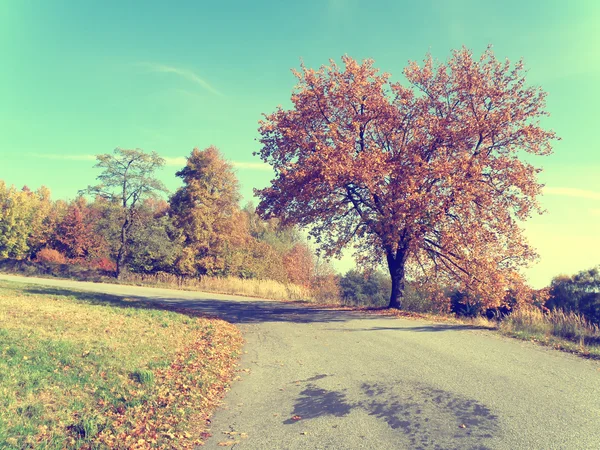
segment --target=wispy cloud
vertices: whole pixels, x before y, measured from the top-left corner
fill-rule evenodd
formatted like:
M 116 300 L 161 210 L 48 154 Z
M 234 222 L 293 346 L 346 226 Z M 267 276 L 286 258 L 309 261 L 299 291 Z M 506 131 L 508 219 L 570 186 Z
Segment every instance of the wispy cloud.
M 187 162 L 187 158 L 183 157 L 162 157 L 165 161 L 165 165 L 170 166 L 185 166 Z
M 273 169 L 268 164 L 257 162 L 248 162 L 232 161 L 233 166 L 242 169 L 256 170 L 265 171 L 270 171 Z
M 96 161 L 96 155 L 82 154 L 49 154 L 35 153 L 31 153 L 27 156 L 44 159 L 61 160 L 84 161 Z
M 549 195 L 553 195 L 571 197 L 594 200 L 600 200 L 600 192 L 593 191 L 575 188 L 561 187 L 544 187 L 544 193 Z
M 233 161 L 229 161 L 233 166 L 240 169 L 262 171 L 272 171 L 271 167 L 267 164 L 259 162 L 251 162 Z M 164 157 L 166 166 L 184 166 L 187 162 L 187 158 L 183 157 Z
M 53 154 L 29 153 L 28 156 L 43 159 L 61 160 L 84 161 L 95 161 L 97 156 L 89 154 Z M 229 161 L 233 166 L 240 169 L 263 171 L 272 171 L 271 167 L 267 164 L 260 162 Z M 163 157 L 166 166 L 185 166 L 187 162 L 187 157 Z
M 216 89 L 207 81 L 191 70 L 155 63 L 142 62 L 136 65 L 146 68 L 150 72 L 173 74 L 192 82 L 198 85 L 212 93 L 219 96 L 223 96 L 223 94 Z

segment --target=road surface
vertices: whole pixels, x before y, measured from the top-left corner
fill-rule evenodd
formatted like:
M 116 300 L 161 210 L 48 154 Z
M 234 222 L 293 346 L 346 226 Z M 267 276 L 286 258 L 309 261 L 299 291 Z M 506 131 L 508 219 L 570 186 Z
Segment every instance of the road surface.
M 28 290 L 39 293 L 75 289 L 138 297 L 153 301 L 177 304 L 220 316 L 241 328 L 247 341 L 241 363 L 240 380 L 236 381 L 212 421 L 212 434 L 204 448 L 228 448 L 218 445 L 229 442 L 234 449 L 478 449 L 600 449 L 600 362 L 586 359 L 467 326 L 438 324 L 426 321 L 398 319 L 217 294 L 8 276 L 0 274 L 0 279 L 32 283 Z

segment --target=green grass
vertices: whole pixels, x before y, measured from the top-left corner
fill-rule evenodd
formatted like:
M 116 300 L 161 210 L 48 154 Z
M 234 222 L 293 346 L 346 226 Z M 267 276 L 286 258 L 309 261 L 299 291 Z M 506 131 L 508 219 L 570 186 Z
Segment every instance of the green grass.
M 145 409 L 150 409 L 160 416 L 171 417 L 174 409 L 186 404 L 185 399 L 164 401 L 176 389 L 180 374 L 169 368 L 176 359 L 181 368 L 181 354 L 189 358 L 212 346 L 212 337 L 219 331 L 219 357 L 213 362 L 190 368 L 190 373 L 198 378 L 197 389 L 211 390 L 209 380 L 215 379 L 211 364 L 217 373 L 226 373 L 232 366 L 241 342 L 239 334 L 230 324 L 216 320 L 201 319 L 177 312 L 153 309 L 144 305 L 113 296 L 62 291 L 0 281 L 0 448 L 13 449 L 36 448 L 94 448 L 114 436 L 126 437 L 128 428 L 135 428 L 125 420 L 134 421 L 147 415 Z M 147 439 L 161 442 L 161 433 L 155 433 Z M 174 425 L 173 430 L 185 429 Z

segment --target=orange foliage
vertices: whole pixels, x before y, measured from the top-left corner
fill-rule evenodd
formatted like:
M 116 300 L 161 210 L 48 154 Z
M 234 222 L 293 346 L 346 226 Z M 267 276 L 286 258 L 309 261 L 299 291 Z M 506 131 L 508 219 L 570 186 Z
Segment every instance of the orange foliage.
M 313 255 L 309 248 L 304 244 L 296 244 L 284 255 L 283 262 L 286 272 L 288 281 L 308 288 L 311 286 L 311 281 L 314 275 L 314 268 L 315 264 Z
M 260 123 L 262 149 L 259 154 L 276 171 L 271 186 L 257 191 L 261 201 L 256 211 L 264 217 L 278 216 L 286 224 L 308 226 L 327 256 L 338 255 L 346 245 L 353 244 L 365 265 L 386 261 L 393 279 L 390 306 L 399 307 L 407 268 L 437 277 L 485 299 L 488 307 L 502 304 L 506 290 L 519 284 L 517 272 L 537 257 L 533 249 L 527 244 L 519 223 L 541 209 L 536 198 L 543 187 L 537 180 L 538 169 L 519 157 L 524 153 L 548 156 L 555 133 L 542 128 L 537 121 L 545 115 L 545 94 L 539 87 L 526 87 L 522 63 L 498 62 L 490 48 L 478 59 L 464 48 L 454 51 L 447 63 L 436 63 L 429 55 L 421 66 L 413 61 L 404 71 L 408 84 L 390 83 L 388 74 L 379 74 L 370 59 L 359 63 L 346 55 L 343 69 L 333 63 L 316 71 L 305 67 L 295 73 L 299 82 L 291 98 L 293 106 L 289 111 L 280 107 Z
M 66 263 L 66 259 L 64 255 L 58 251 L 50 248 L 43 248 L 36 254 L 35 261 L 43 263 L 64 264 Z

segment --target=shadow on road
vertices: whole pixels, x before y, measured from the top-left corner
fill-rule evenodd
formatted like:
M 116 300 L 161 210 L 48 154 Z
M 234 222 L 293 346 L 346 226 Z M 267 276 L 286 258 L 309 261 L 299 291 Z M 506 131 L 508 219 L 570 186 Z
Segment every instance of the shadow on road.
M 269 322 L 314 323 L 324 322 L 342 322 L 359 318 L 370 318 L 370 316 L 356 312 L 323 308 L 300 302 L 284 302 L 242 299 L 238 300 L 205 299 L 191 300 L 158 296 L 147 297 L 141 296 L 106 294 L 40 286 L 31 286 L 24 289 L 24 292 L 37 295 L 52 295 L 69 296 L 93 304 L 109 304 L 113 306 L 127 308 L 155 309 L 172 310 L 194 316 L 214 316 L 235 324 L 245 324 Z
M 379 383 L 364 383 L 360 386 L 358 399 L 350 400 L 345 389 L 338 391 L 323 389 L 314 383 L 325 375 L 310 379 L 300 392 L 295 402 L 292 417 L 282 423 L 288 425 L 325 416 L 340 417 L 346 416 L 354 410 L 368 414 L 385 422 L 391 429 L 400 431 L 406 436 L 411 448 L 424 450 L 429 449 L 489 449 L 486 444 L 498 431 L 498 417 L 486 406 L 473 399 L 465 398 L 450 392 L 419 384 L 400 385 Z
M 346 331 L 356 332 L 375 331 L 387 331 L 385 330 L 416 332 L 435 332 L 450 331 L 473 330 L 489 330 L 489 327 L 472 325 L 458 324 L 431 324 L 433 325 L 419 326 L 378 327 L 364 328 L 356 328 L 349 330 L 343 330 Z

